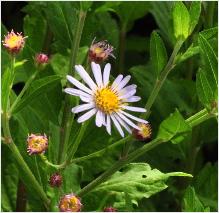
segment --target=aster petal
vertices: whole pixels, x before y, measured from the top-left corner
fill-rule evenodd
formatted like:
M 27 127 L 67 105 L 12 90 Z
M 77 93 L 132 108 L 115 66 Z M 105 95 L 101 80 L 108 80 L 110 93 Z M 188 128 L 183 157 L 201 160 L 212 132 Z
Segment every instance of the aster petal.
M 97 109 L 95 108 L 92 109 L 81 116 L 79 117 L 77 121 L 79 122 L 77 123 L 81 123 L 89 119 L 90 118 L 96 113 Z
M 109 135 L 111 135 L 111 122 L 110 117 L 107 113 L 106 124 L 106 129 Z
M 73 110 L 70 110 L 74 113 L 78 113 L 89 109 L 94 108 L 95 104 L 93 103 L 88 103 L 90 104 L 85 104 L 79 105 L 71 109 Z
M 83 67 L 84 66 L 78 65 L 77 66 L 76 64 L 75 69 L 84 81 L 91 89 L 92 91 L 96 90 L 97 86 L 96 85 L 89 75 L 88 74 Z
M 103 77 L 103 86 L 106 86 L 108 84 L 110 75 L 111 65 L 110 63 L 107 63 L 104 68 Z
M 101 87 L 103 86 L 103 82 L 102 77 L 100 65 L 95 63 L 96 62 L 91 62 L 91 66 L 95 79 L 98 86 Z
M 99 109 L 96 114 L 96 120 L 95 121 L 97 126 L 100 127 L 103 125 L 103 114 Z
M 137 87 L 137 85 L 133 84 L 128 86 L 127 86 L 120 90 L 119 92 L 120 94 L 124 94 L 130 91 L 131 90 L 138 88 Z
M 123 99 L 128 98 L 132 96 L 136 93 L 136 89 L 133 89 L 131 90 L 123 95 L 122 95 L 118 98 Z
M 137 96 L 134 96 L 130 97 L 126 99 L 125 98 L 125 102 L 137 102 L 142 99 L 140 98 L 142 97 Z
M 77 96 L 81 96 L 89 98 L 92 97 L 89 93 L 88 95 L 87 93 L 77 89 L 69 88 L 67 88 L 63 90 L 65 91 L 65 92 L 71 95 Z
M 80 94 L 80 98 L 83 102 L 87 102 L 88 103 L 93 101 L 93 97 L 91 96 L 88 97 L 87 95 L 86 97 L 81 95 Z
M 123 77 L 123 75 L 119 74 L 121 75 L 118 75 L 116 79 L 114 81 L 111 87 L 112 89 L 116 89 L 119 85 L 119 84 L 121 81 Z
M 146 109 L 145 108 L 137 107 L 136 107 L 124 105 L 121 107 L 123 108 L 130 111 L 139 112 L 146 112 Z
M 129 119 L 124 115 L 119 112 L 117 112 L 117 115 L 123 120 L 130 126 L 136 129 L 140 130 L 140 128 Z
M 142 119 L 134 116 L 124 111 L 120 110 L 121 113 L 130 118 L 139 122 L 141 122 L 146 124 L 149 122 L 147 121 Z
M 124 133 L 119 123 L 113 115 L 112 113 L 110 116 L 115 126 L 119 132 L 122 137 L 124 137 Z
M 114 114 L 115 117 L 120 124 L 130 133 L 132 133 L 131 129 L 130 129 L 126 123 L 116 114 Z
M 93 93 L 91 90 L 81 83 L 76 79 L 69 75 L 67 75 L 67 80 L 69 81 L 78 88 L 92 95 Z
M 129 81 L 131 78 L 131 76 L 129 75 L 125 77 L 120 83 L 117 89 L 118 91 L 122 89 Z

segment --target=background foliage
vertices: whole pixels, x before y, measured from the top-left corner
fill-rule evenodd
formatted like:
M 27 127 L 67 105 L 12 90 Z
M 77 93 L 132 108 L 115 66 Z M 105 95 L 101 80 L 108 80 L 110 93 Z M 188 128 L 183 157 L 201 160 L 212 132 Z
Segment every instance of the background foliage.
M 142 97 L 141 106 L 145 105 L 155 83 L 166 64 L 179 37 L 184 42 L 177 57 L 175 67 L 166 80 L 151 109 L 149 120 L 153 128 L 153 139 L 157 135 L 161 138 L 172 142 L 161 144 L 140 157 L 133 163 L 118 171 L 106 182 L 101 184 L 82 198 L 84 206 L 83 211 L 101 211 L 106 206 L 112 205 L 120 211 L 217 211 L 217 177 L 218 173 L 217 156 L 217 119 L 213 118 L 202 123 L 192 129 L 184 119 L 188 118 L 205 107 L 211 113 L 217 113 L 217 86 L 218 82 L 217 71 L 218 34 L 217 27 L 217 2 L 85 2 L 81 3 L 77 2 L 2 2 L 2 36 L 12 29 L 23 32 L 28 38 L 22 53 L 17 56 L 12 94 L 10 98 L 12 103 L 23 87 L 28 78 L 35 72 L 34 55 L 39 52 L 45 52 L 51 56 L 50 62 L 43 71 L 39 74 L 14 110 L 14 114 L 10 121 L 13 140 L 36 178 L 51 201 L 50 211 L 58 211 L 57 204 L 61 195 L 72 192 L 76 192 L 92 181 L 119 159 L 122 146 L 117 146 L 111 149 L 106 148 L 119 139 L 119 135 L 114 131 L 111 137 L 102 129 L 96 127 L 93 121 L 90 122 L 75 157 L 79 158 L 105 148 L 104 154 L 98 157 L 72 164 L 62 171 L 64 183 L 60 190 L 51 188 L 48 184 L 49 176 L 56 170 L 46 165 L 41 158 L 30 156 L 26 153 L 26 140 L 28 133 L 46 133 L 50 138 L 48 151 L 46 155 L 50 162 L 57 164 L 58 160 L 60 131 L 62 127 L 61 118 L 64 102 L 64 95 L 62 91 L 66 83 L 66 75 L 69 71 L 69 62 L 71 55 L 71 47 L 75 37 L 74 30 L 77 25 L 80 8 L 87 12 L 79 48 L 75 64 L 82 64 L 86 66 L 87 52 L 94 37 L 98 40 L 108 40 L 115 48 L 116 60 L 110 59 L 114 78 L 118 73 L 131 74 L 133 83 L 138 85 L 138 95 Z M 2 211 L 46 211 L 43 202 L 35 192 L 26 176 L 20 169 L 7 146 L 3 144 L 1 161 L 2 165 Z M 11 82 L 10 69 L 10 56 L 3 47 L 1 54 L 2 80 L 2 109 L 6 109 L 9 92 L 6 88 Z M 80 127 L 75 121 L 70 135 L 71 141 L 75 140 Z M 174 170 L 192 174 L 193 178 L 183 177 L 169 178 L 173 176 L 180 176 L 184 173 L 172 173 Z M 131 147 L 131 152 L 143 146 L 143 142 L 135 141 Z M 72 143 L 68 143 L 67 151 L 71 148 Z M 76 100 L 73 96 L 71 100 L 75 105 Z

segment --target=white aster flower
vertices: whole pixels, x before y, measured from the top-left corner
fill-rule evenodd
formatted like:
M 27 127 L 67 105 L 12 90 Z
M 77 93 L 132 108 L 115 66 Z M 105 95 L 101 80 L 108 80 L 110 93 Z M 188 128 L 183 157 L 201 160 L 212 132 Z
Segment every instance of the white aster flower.
M 122 127 L 132 134 L 130 127 L 140 130 L 139 128 L 132 120 L 143 123 L 147 124 L 148 122 L 132 115 L 125 111 L 143 112 L 147 112 L 144 108 L 129 106 L 129 103 L 136 102 L 142 98 L 135 96 L 137 86 L 133 84 L 128 86 L 126 86 L 132 76 L 129 75 L 123 78 L 121 74 L 116 78 L 112 84 L 110 84 L 109 80 L 111 65 L 106 63 L 102 76 L 100 65 L 93 62 L 91 64 L 92 71 L 96 82 L 96 84 L 81 65 L 76 65 L 75 68 L 76 71 L 87 85 L 86 86 L 68 74 L 67 77 L 68 81 L 72 83 L 78 89 L 72 88 L 66 88 L 64 91 L 70 95 L 79 96 L 84 103 L 71 109 L 73 113 L 77 113 L 86 111 L 83 115 L 79 117 L 77 121 L 81 123 L 87 120 L 96 114 L 95 122 L 98 127 L 105 126 L 108 133 L 111 134 L 111 123 L 112 121 L 122 137 L 124 137 L 124 133 Z

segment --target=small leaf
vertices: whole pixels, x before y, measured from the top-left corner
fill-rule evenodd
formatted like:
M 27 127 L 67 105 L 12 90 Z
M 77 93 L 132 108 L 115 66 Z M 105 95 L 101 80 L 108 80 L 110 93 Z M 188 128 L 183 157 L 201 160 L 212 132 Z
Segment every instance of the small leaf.
M 216 95 L 216 91 L 213 89 L 211 84 L 209 80 L 206 75 L 205 71 L 201 69 L 200 69 L 197 74 L 196 79 L 196 87 L 198 96 L 200 101 L 206 108 L 210 110 L 212 102 L 217 99 L 215 95 Z
M 151 36 L 150 45 L 150 51 L 152 63 L 153 68 L 157 75 L 157 77 L 162 70 L 166 64 L 167 62 L 167 55 L 165 47 L 163 42 L 159 35 L 154 31 Z
M 201 31 L 200 34 L 207 40 L 211 39 L 216 36 L 217 36 L 218 31 L 218 27 L 213 27 L 215 28 L 211 28 L 206 30 Z
M 195 27 L 198 23 L 201 11 L 201 2 L 199 1 L 192 1 L 191 4 L 189 12 L 190 16 L 190 21 L 191 19 L 190 24 L 189 33 L 190 35 L 193 31 Z
M 22 108 L 28 105 L 39 96 L 39 95 L 44 94 L 48 91 L 52 89 L 53 87 L 54 86 L 60 82 L 60 76 L 54 75 L 52 76 L 48 76 L 41 79 L 37 80 L 34 82 L 33 82 L 31 87 L 24 96 L 21 100 L 17 105 L 14 110 L 14 114 L 15 113 L 19 112 Z
M 190 21 L 190 16 L 188 11 L 184 3 L 180 2 L 176 2 L 173 8 L 173 18 L 174 34 L 177 40 L 178 39 L 184 39 L 184 40 L 188 37 L 189 33 Z
M 186 190 L 186 192 L 185 192 L 183 201 L 184 203 L 183 211 L 188 212 L 204 212 L 205 210 L 204 206 L 203 205 L 199 199 L 196 195 L 195 190 L 194 188 L 189 186 Z
M 208 77 L 211 78 L 211 82 L 212 86 L 217 87 L 218 81 L 218 75 L 217 71 L 218 63 L 217 57 L 213 49 L 209 43 L 206 39 L 201 33 L 199 36 L 199 43 L 201 50 L 201 55 L 204 61 L 204 66 L 206 70 Z
M 173 114 L 172 114 L 166 119 L 162 122 L 159 128 L 158 135 L 157 137 L 165 141 L 167 141 L 171 140 L 172 143 L 177 143 L 181 141 L 181 140 L 176 139 L 181 135 L 184 136 L 188 134 L 189 131 L 191 131 L 191 128 L 186 122 L 177 109 Z M 173 137 L 178 136 L 175 138 Z M 175 139 L 177 140 L 174 140 Z
M 13 74 L 9 68 L 7 68 L 4 73 L 2 79 L 2 85 L 1 89 L 2 93 L 2 107 L 3 111 L 6 111 L 8 104 L 10 92 L 12 87 L 13 79 Z

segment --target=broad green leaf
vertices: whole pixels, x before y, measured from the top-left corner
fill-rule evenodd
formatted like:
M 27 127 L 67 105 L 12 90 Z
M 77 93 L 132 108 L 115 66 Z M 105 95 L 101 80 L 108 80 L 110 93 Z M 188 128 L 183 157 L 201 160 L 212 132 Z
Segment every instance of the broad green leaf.
M 218 205 L 218 165 L 216 164 L 212 165 L 211 163 L 207 163 L 202 169 L 196 177 L 193 182 L 195 184 L 193 184 L 197 193 L 197 195 L 200 200 L 204 205 L 205 206 L 209 206 L 211 209 L 211 211 L 217 211 Z
M 183 203 L 184 201 L 183 211 L 186 212 L 204 212 L 209 209 L 205 209 L 203 205 L 197 196 L 195 192 L 195 189 L 194 188 L 189 186 L 186 190 L 185 195 L 184 193 Z
M 38 97 L 40 94 L 44 94 L 50 90 L 57 84 L 60 82 L 60 76 L 54 75 L 52 76 L 44 77 L 44 78 L 34 81 L 31 86 L 27 92 L 21 100 L 17 105 L 17 107 L 15 107 L 14 112 L 15 113 L 19 112 L 21 109 L 25 107 Z
M 154 31 L 151 36 L 150 45 L 150 53 L 151 57 L 152 65 L 157 76 L 159 76 L 160 73 L 166 64 L 167 62 L 167 55 L 165 47 L 163 42 L 159 35 Z
M 199 1 L 192 1 L 191 4 L 189 12 L 190 16 L 190 24 L 189 33 L 190 35 L 193 31 L 195 27 L 198 23 L 201 11 L 201 2 Z
M 166 119 L 162 122 L 159 128 L 157 137 L 165 141 L 167 141 L 171 140 L 172 143 L 177 143 L 181 141 L 178 137 L 180 136 L 178 135 L 185 136 L 186 136 L 191 129 L 191 128 L 186 122 L 177 109 L 173 114 L 172 114 Z
M 173 14 L 172 12 L 173 17 L 173 21 L 174 33 L 176 39 L 183 39 L 185 40 L 189 35 L 190 20 L 190 16 L 188 11 L 184 3 L 180 2 L 175 2 L 175 4 L 173 8 Z
M 211 83 L 207 77 L 206 72 L 202 69 L 200 69 L 197 74 L 196 77 L 196 86 L 199 99 L 204 106 L 208 109 L 210 110 L 213 103 L 217 98 L 216 94 L 217 96 L 216 90 L 213 89 Z
M 213 88 L 216 88 L 218 83 L 218 74 L 217 70 L 218 66 L 218 60 L 216 55 L 213 49 L 209 43 L 206 39 L 202 34 L 199 34 L 199 43 L 201 51 L 201 55 L 203 59 L 204 63 L 204 68 L 207 69 L 206 72 L 207 76 L 208 74 L 209 80 L 211 77 L 211 82 L 210 82 Z
M 93 202 L 100 202 L 100 198 L 107 194 L 115 194 L 113 203 L 117 201 L 117 199 L 121 200 L 122 197 L 124 200 L 127 195 L 130 197 L 132 203 L 137 205 L 139 200 L 143 198 L 148 198 L 157 193 L 167 188 L 168 187 L 165 183 L 169 177 L 174 176 L 182 176 L 191 177 L 191 175 L 186 173 L 179 172 L 167 173 L 163 173 L 156 169 L 152 169 L 148 164 L 144 163 L 133 163 L 128 165 L 121 171 L 117 172 L 113 175 L 105 182 L 101 184 L 94 189 L 90 192 L 84 197 L 85 202 L 89 200 L 89 201 L 93 200 Z M 94 209 L 85 209 L 91 211 Z
M 5 111 L 6 111 L 8 105 L 11 88 L 12 88 L 13 80 L 14 77 L 13 74 L 9 68 L 7 68 L 3 75 L 2 80 L 1 90 L 2 94 L 2 110 Z

